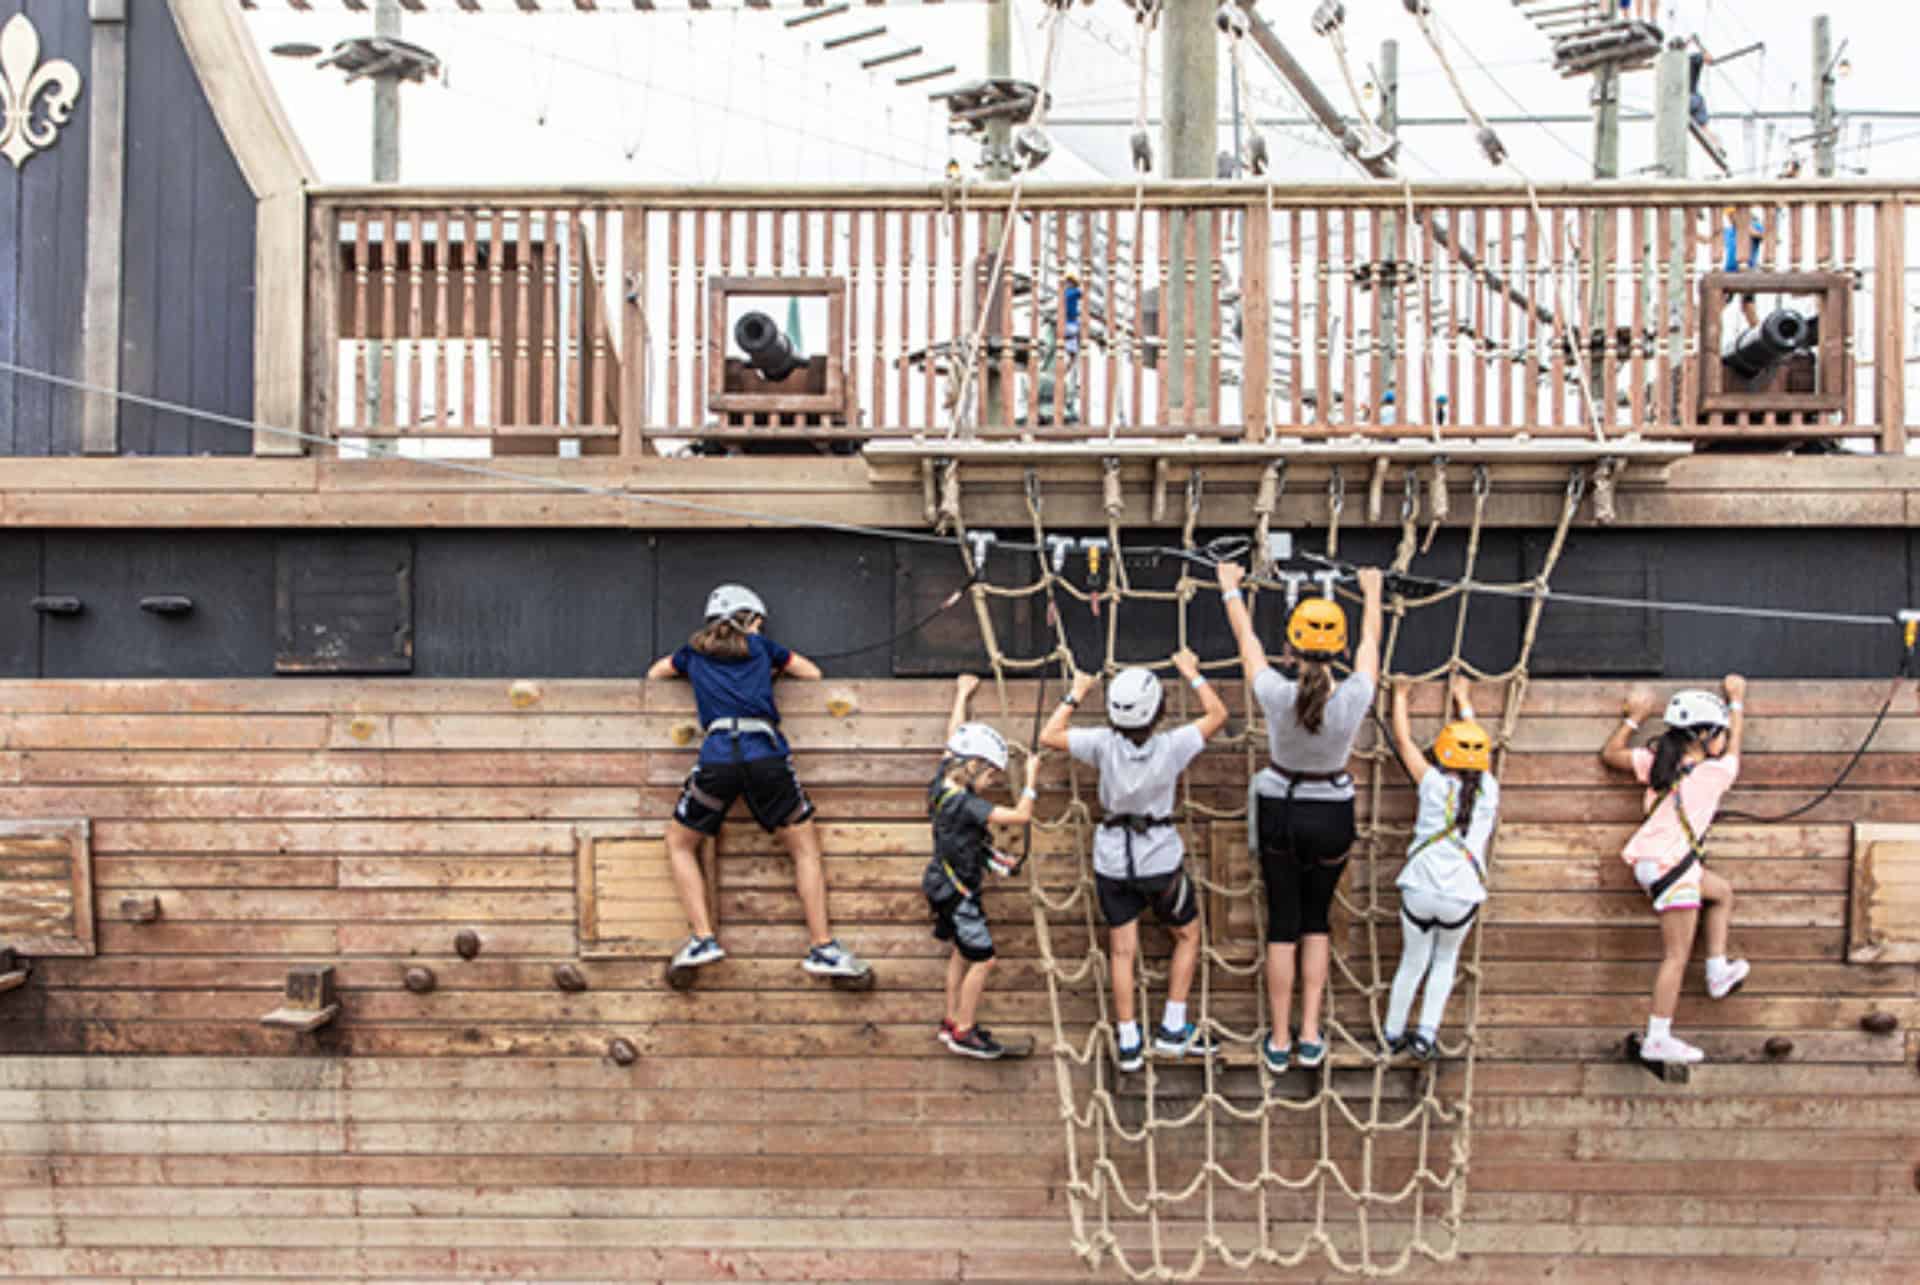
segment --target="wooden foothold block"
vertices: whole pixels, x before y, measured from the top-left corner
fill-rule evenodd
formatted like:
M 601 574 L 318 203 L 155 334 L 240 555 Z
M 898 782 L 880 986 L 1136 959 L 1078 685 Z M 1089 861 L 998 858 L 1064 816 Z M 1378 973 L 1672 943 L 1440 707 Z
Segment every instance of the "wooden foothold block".
M 1888 1035 L 1897 1030 L 1899 1023 L 1897 1016 L 1886 1011 L 1876 1011 L 1867 1014 L 1860 1019 L 1860 1027 L 1868 1033 L 1878 1035 Z
M 633 1064 L 638 1059 L 638 1053 L 633 1044 L 624 1038 L 617 1037 L 610 1040 L 607 1047 L 608 1055 L 617 1065 L 626 1066 Z
M 24 985 L 30 975 L 30 962 L 16 953 L 12 948 L 0 950 L 0 993 L 12 990 Z
M 334 991 L 334 968 L 330 965 L 301 965 L 287 972 L 282 1006 L 261 1018 L 261 1024 L 309 1033 L 331 1022 L 339 1013 L 341 1008 Z
M 481 949 L 481 940 L 478 933 L 471 929 L 462 929 L 456 935 L 454 942 L 455 951 L 462 959 L 471 960 L 479 954 Z
M 699 726 L 690 720 L 674 723 L 670 730 L 670 738 L 677 747 L 685 747 L 693 743 L 699 734 Z
M 432 969 L 424 966 L 413 966 L 406 969 L 403 975 L 403 983 L 409 991 L 418 994 L 431 993 L 437 986 L 437 978 Z
M 519 680 L 510 685 L 508 696 L 510 705 L 516 709 L 526 709 L 538 703 L 542 696 L 542 689 L 538 684 L 527 680 Z
M 1768 1038 L 1763 1047 L 1764 1054 L 1771 1059 L 1783 1059 L 1791 1055 L 1795 1046 L 1793 1040 L 1780 1036 Z
M 581 992 L 588 989 L 588 982 L 581 970 L 573 963 L 562 963 L 554 967 L 552 974 L 554 985 L 563 992 Z
M 131 922 L 143 924 L 155 922 L 161 917 L 161 908 L 158 896 L 146 896 L 144 897 L 123 897 L 120 902 L 120 913 Z
M 833 718 L 845 719 L 859 709 L 857 697 L 851 689 L 839 688 L 829 693 L 826 704 L 827 711 Z

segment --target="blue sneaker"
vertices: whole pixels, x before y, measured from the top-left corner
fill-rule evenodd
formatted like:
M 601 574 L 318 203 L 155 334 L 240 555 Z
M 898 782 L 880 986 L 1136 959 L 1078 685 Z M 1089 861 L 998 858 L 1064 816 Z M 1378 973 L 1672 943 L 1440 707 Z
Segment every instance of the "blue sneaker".
M 1274 1074 L 1281 1074 L 1289 1069 L 1291 1054 L 1291 1045 L 1285 1048 L 1277 1048 L 1273 1045 L 1270 1036 L 1262 1038 L 1261 1047 L 1261 1057 L 1267 1069 Z
M 1144 1062 L 1144 1040 L 1137 1040 L 1131 1044 L 1120 1042 L 1116 1036 L 1117 1067 L 1122 1072 L 1136 1072 L 1142 1069 Z
M 852 952 L 841 946 L 835 938 L 822 945 L 812 946 L 801 964 L 805 971 L 815 976 L 844 977 L 859 977 L 869 971 L 869 966 Z
M 1196 1023 L 1188 1022 L 1179 1031 L 1160 1025 L 1155 1029 L 1155 1051 L 1161 1055 L 1210 1057 L 1217 1051 L 1217 1046 L 1209 1034 L 1200 1031 Z
M 1303 1069 L 1316 1069 L 1325 1061 L 1326 1049 L 1324 1042 L 1313 1042 L 1301 1040 L 1296 1047 L 1296 1064 Z
M 672 968 L 697 967 L 719 961 L 725 957 L 725 952 L 713 935 L 704 937 L 693 935 L 672 958 Z

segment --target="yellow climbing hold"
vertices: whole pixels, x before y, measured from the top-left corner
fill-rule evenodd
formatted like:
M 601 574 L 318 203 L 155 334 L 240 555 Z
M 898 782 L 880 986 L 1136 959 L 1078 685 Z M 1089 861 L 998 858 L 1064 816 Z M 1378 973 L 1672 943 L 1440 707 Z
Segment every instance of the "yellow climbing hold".
M 674 724 L 670 730 L 670 738 L 677 747 L 685 747 L 691 744 L 697 738 L 699 730 L 697 724 L 690 720 L 684 720 Z
M 528 680 L 518 680 L 511 684 L 508 695 L 510 705 L 517 709 L 526 709 L 538 703 L 542 696 L 542 690 L 538 684 Z
M 836 688 L 828 694 L 826 705 L 827 710 L 832 717 L 842 719 L 846 718 L 858 710 L 858 701 L 854 692 L 847 688 Z
M 348 726 L 349 733 L 355 740 L 366 741 L 372 737 L 377 728 L 377 721 L 371 716 L 360 715 L 353 717 Z

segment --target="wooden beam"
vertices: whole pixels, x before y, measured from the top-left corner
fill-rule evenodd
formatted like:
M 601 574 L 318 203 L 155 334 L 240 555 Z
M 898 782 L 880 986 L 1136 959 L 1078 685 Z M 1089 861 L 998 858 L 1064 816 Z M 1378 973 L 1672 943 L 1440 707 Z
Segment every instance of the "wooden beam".
M 272 89 L 259 56 L 238 8 L 190 0 L 168 0 L 175 25 L 221 131 L 259 205 L 256 213 L 254 416 L 261 423 L 287 428 L 302 426 L 306 296 L 306 240 L 305 189 L 319 178 Z M 256 455 L 300 454 L 303 448 L 297 440 L 278 435 L 255 434 Z
M 118 389 L 120 382 L 121 309 L 125 183 L 126 0 L 90 0 L 91 34 L 90 134 L 86 268 L 83 301 L 80 366 L 85 381 L 99 388 Z M 81 403 L 81 450 L 90 455 L 118 454 L 119 404 L 111 397 L 88 394 Z
M 1876 377 L 1876 407 L 1880 433 L 1880 449 L 1884 454 L 1905 455 L 1908 440 L 1905 399 L 1906 241 L 1906 212 L 1904 198 L 1891 196 L 1879 206 L 1878 243 L 1876 250 L 1876 336 L 1874 353 Z

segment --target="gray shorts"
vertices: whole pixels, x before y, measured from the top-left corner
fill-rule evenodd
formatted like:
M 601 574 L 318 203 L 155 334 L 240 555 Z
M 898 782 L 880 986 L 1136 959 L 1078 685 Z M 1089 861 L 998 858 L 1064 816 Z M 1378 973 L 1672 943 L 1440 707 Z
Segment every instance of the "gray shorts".
M 994 944 L 984 910 L 977 896 L 955 894 L 938 900 L 929 897 L 929 903 L 935 922 L 933 936 L 938 940 L 951 943 L 965 959 L 975 962 L 983 962 L 995 958 Z

